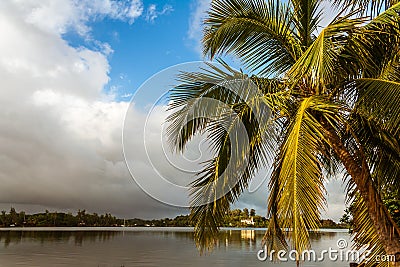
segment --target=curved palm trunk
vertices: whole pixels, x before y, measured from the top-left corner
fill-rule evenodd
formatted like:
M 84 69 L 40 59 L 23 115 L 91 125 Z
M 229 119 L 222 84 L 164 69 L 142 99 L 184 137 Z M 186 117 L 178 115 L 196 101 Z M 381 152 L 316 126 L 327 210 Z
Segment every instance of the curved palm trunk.
M 331 129 L 326 131 L 327 136 L 331 143 L 333 149 L 354 181 L 368 208 L 369 215 L 374 224 L 377 233 L 383 245 L 387 255 L 396 255 L 396 261 L 392 266 L 400 266 L 400 230 L 390 215 L 379 194 L 371 181 L 370 173 L 365 162 L 363 162 L 363 166 L 359 166 L 347 149 L 346 149 L 338 135 Z

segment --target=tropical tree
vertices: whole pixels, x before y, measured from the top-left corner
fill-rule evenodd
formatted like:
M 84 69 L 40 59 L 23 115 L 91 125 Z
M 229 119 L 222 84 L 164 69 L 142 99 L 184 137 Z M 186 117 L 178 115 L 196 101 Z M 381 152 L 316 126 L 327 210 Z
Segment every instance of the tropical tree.
M 287 2 L 256 0 L 213 0 L 204 23 L 203 49 L 205 55 L 212 59 L 218 56 L 230 55 L 240 59 L 248 74 L 233 69 L 221 60 L 219 65 L 208 63 L 206 68 L 197 72 L 183 72 L 179 75 L 180 85 L 171 90 L 169 107 L 172 113 L 167 120 L 170 124 L 168 128 L 169 139 L 175 150 L 182 151 L 195 134 L 208 135 L 211 150 L 216 154 L 204 167 L 192 184 L 191 217 L 194 224 L 197 244 L 201 249 L 212 248 L 218 235 L 219 225 L 232 204 L 249 185 L 250 181 L 261 167 L 272 166 L 273 170 L 269 184 L 270 191 L 268 208 L 269 226 L 263 242 L 268 250 L 292 247 L 300 252 L 310 247 L 309 231 L 319 228 L 321 211 L 326 205 L 325 181 L 343 173 L 347 183 L 348 200 L 354 209 L 354 240 L 358 248 L 365 245 L 376 254 L 400 255 L 400 231 L 381 199 L 385 192 L 399 192 L 400 182 L 400 107 L 398 100 L 400 93 L 400 4 L 395 1 L 372 0 L 336 1 L 341 10 L 328 26 L 321 28 L 320 23 L 323 15 L 322 0 L 291 0 Z M 246 134 L 234 134 L 238 120 L 243 125 Z M 203 99 L 212 99 L 224 104 L 222 109 Z M 223 191 L 224 195 L 216 197 L 217 192 Z M 228 168 L 233 160 L 235 168 Z
M 255 209 L 251 209 L 250 212 L 250 216 L 252 217 L 256 216 L 256 212 Z

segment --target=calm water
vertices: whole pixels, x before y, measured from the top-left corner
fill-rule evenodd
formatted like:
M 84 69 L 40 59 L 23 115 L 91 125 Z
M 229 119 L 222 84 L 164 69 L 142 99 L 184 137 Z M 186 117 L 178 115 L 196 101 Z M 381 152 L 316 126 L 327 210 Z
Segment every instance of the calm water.
M 279 267 L 296 266 L 293 262 L 274 264 L 268 261 L 262 262 L 257 259 L 257 252 L 261 247 L 261 241 L 265 230 L 252 230 L 224 229 L 217 247 L 212 253 L 205 256 L 200 256 L 195 246 L 190 228 L 100 228 L 92 229 L 88 228 L 42 229 L 35 228 L 33 229 L 12 229 L 0 230 L 0 267 L 21 266 L 93 266 L 100 267 L 113 266 L 117 267 L 140 266 L 209 266 L 275 266 Z M 313 235 L 312 246 L 317 252 L 330 247 L 337 248 L 336 241 L 343 238 L 348 240 L 349 236 L 346 231 L 337 231 L 333 232 L 323 232 Z M 301 266 L 349 266 L 348 262 L 334 262 L 326 261 L 322 263 L 305 263 Z

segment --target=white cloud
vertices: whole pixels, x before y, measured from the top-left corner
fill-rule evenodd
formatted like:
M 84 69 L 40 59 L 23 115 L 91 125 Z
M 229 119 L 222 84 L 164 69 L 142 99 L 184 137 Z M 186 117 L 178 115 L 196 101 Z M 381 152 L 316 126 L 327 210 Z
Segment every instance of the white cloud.
M 97 97 L 109 79 L 108 75 L 109 67 L 107 58 L 103 53 L 87 49 L 83 47 L 79 48 L 70 47 L 60 36 L 51 34 L 33 25 L 22 20 L 18 8 L 12 5 L 2 6 L 0 21 L 2 30 L 2 34 L 6 37 L 0 39 L 0 47 L 1 55 L 0 64 L 1 76 L 6 80 L 13 84 L 13 91 L 17 94 L 25 94 L 29 91 L 34 91 L 39 89 L 57 87 L 58 90 L 87 97 Z M 2 90 L 0 94 L 9 94 L 10 90 Z
M 206 15 L 206 11 L 210 8 L 211 0 L 196 0 L 193 7 L 193 11 L 191 14 L 189 22 L 188 38 L 193 42 L 193 46 L 196 51 L 202 56 L 202 51 L 201 42 L 203 26 L 203 21 Z
M 128 11 L 127 15 L 130 19 L 130 23 L 131 23 L 137 18 L 142 15 L 143 11 L 143 2 L 142 4 L 141 0 L 132 0 Z
M 82 0 L 78 1 L 72 0 L 60 0 L 56 1 L 48 0 L 39 1 L 33 0 L 15 0 L 8 4 L 14 6 L 18 11 L 20 16 L 27 22 L 35 25 L 42 30 L 50 33 L 57 34 L 64 33 L 71 29 L 82 35 L 87 35 L 91 30 L 87 23 L 90 21 L 107 17 L 132 23 L 143 13 L 143 4 L 141 0 L 120 1 L 112 0 Z M 7 3 L 2 3 L 2 5 L 7 5 Z
M 170 5 L 164 5 L 164 7 L 159 12 L 157 9 L 157 5 L 155 4 L 150 4 L 147 10 L 145 19 L 150 22 L 154 22 L 157 17 L 161 15 L 168 14 L 173 11 L 174 11 L 172 6 Z

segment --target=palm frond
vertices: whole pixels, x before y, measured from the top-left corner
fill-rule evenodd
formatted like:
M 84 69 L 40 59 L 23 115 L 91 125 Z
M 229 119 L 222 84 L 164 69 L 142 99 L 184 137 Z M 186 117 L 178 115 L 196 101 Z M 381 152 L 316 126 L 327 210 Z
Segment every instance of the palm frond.
M 383 129 L 387 130 L 395 136 L 400 135 L 400 107 L 397 102 L 397 99 L 400 94 L 400 83 L 398 82 L 379 79 L 363 78 L 355 81 L 355 85 L 358 91 L 359 97 L 355 107 L 355 112 L 362 114 L 364 117 L 372 119 L 381 125 Z
M 229 205 L 234 202 L 247 187 L 250 180 L 261 166 L 266 164 L 272 157 L 275 135 L 270 124 L 271 110 L 265 103 L 264 96 L 282 93 L 278 90 L 280 84 L 273 81 L 266 82 L 265 80 L 257 85 L 243 74 L 230 69 L 224 71 L 215 66 L 209 65 L 213 69 L 207 72 L 189 73 L 180 76 L 183 83 L 171 91 L 170 98 L 170 108 L 175 112 L 166 120 L 170 123 L 167 129 L 172 146 L 182 151 L 186 143 L 197 133 L 205 133 L 210 143 L 210 149 L 216 152 L 216 156 L 204 163 L 204 168 L 200 171 L 196 180 L 191 183 L 191 218 L 195 225 L 195 236 L 198 247 L 202 250 L 212 248 L 218 234 L 219 226 L 229 209 Z M 264 95 L 266 91 L 271 92 Z
M 330 84 L 335 81 L 340 72 L 338 61 L 342 54 L 341 53 L 347 43 L 349 34 L 360 26 L 364 22 L 364 18 L 350 18 L 353 14 L 351 13 L 343 17 L 339 17 L 324 29 L 321 32 L 317 38 L 302 55 L 288 72 L 287 77 L 292 85 L 293 86 L 298 85 L 299 81 L 306 83 L 306 88 L 302 90 L 309 94 L 318 94 L 325 93 Z
M 315 117 L 317 113 L 325 117 L 327 121 L 337 120 L 337 116 L 339 107 L 324 99 L 315 96 L 303 99 L 299 104 L 295 116 L 287 127 L 287 134 L 280 149 L 280 154 L 276 160 L 275 167 L 270 184 L 271 192 L 276 192 L 270 195 L 269 202 L 269 214 L 274 223 L 270 227 L 265 238 L 265 242 L 270 245 L 266 246 L 272 248 L 275 244 L 283 246 L 284 242 L 275 242 L 282 239 L 279 235 L 279 228 L 286 229 L 289 238 L 294 249 L 301 252 L 309 248 L 309 234 L 308 230 L 318 229 L 320 224 L 320 211 L 325 207 L 325 192 L 323 172 L 323 164 L 321 158 L 330 156 L 326 154 L 327 139 L 325 140 L 322 126 Z
M 261 75 L 268 75 L 272 73 L 282 73 L 288 69 L 295 61 L 301 53 L 301 47 L 299 42 L 293 32 L 292 17 L 291 11 L 287 5 L 281 4 L 277 1 L 271 0 L 267 2 L 263 0 L 250 1 L 246 0 L 217 0 L 212 2 L 211 8 L 205 21 L 205 28 L 203 41 L 204 49 L 204 54 L 208 54 L 212 58 L 218 54 L 226 53 L 236 55 L 248 67 L 250 71 L 257 71 Z
M 400 141 L 398 137 L 392 134 L 387 130 L 381 127 L 382 125 L 376 123 L 373 119 L 364 117 L 359 114 L 352 114 L 349 120 L 349 125 L 351 125 L 352 131 L 359 141 L 359 142 L 363 144 L 363 150 L 366 160 L 372 171 L 372 177 L 379 188 L 383 191 L 390 191 L 394 188 L 400 188 L 400 181 L 398 178 L 400 175 Z
M 165 120 L 169 123 L 167 130 L 168 139 L 173 149 L 182 151 L 189 140 L 197 133 L 201 133 L 210 122 L 209 109 L 206 105 L 215 105 L 215 102 L 209 102 L 201 100 L 204 98 L 209 98 L 218 100 L 222 103 L 233 104 L 238 99 L 238 95 L 224 86 L 219 86 L 221 83 L 243 79 L 246 77 L 241 73 L 233 70 L 223 61 L 218 61 L 222 64 L 222 68 L 210 63 L 206 63 L 207 68 L 203 68 L 200 72 L 183 72 L 177 77 L 181 84 L 170 90 L 168 110 L 173 113 Z M 198 106 L 204 105 L 201 109 L 195 108 L 196 104 Z
M 398 75 L 398 64 L 399 44 L 400 28 L 399 20 L 400 4 L 396 4 L 378 16 L 371 20 L 349 36 L 349 40 L 342 54 L 341 59 L 344 63 L 340 64 L 351 79 L 364 78 L 375 78 L 394 79 L 393 75 Z
M 374 259 L 378 259 L 377 255 L 378 256 L 385 255 L 385 251 L 383 246 L 375 229 L 374 225 L 367 208 L 366 204 L 361 196 L 355 191 L 352 195 L 351 199 L 353 203 L 351 206 L 352 207 L 353 221 L 354 229 L 353 227 L 352 239 L 354 243 L 353 248 L 358 251 L 364 251 L 364 261 L 360 263 L 367 267 L 389 267 L 391 262 L 384 261 L 378 262 Z
M 346 7 L 350 9 L 354 10 L 358 9 L 361 14 L 368 14 L 372 17 L 389 8 L 399 2 L 398 0 L 334 0 L 333 3 L 335 6 L 342 7 Z
M 321 10 L 319 8 L 322 1 L 320 0 L 291 0 L 290 3 L 294 12 L 294 19 L 293 19 L 296 30 L 296 32 L 301 43 L 304 51 L 306 49 L 310 46 L 314 39 L 314 33 L 318 28 L 319 24 L 321 20 L 322 14 Z
M 373 21 L 372 25 L 376 26 L 376 24 L 394 24 L 398 23 L 399 19 L 399 16 L 400 2 L 396 0 L 389 0 L 390 2 L 382 13 L 376 16 L 377 17 L 373 19 Z M 399 24 L 395 26 L 399 27 Z

